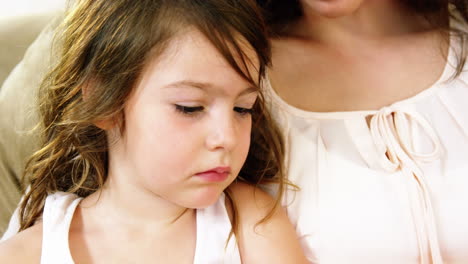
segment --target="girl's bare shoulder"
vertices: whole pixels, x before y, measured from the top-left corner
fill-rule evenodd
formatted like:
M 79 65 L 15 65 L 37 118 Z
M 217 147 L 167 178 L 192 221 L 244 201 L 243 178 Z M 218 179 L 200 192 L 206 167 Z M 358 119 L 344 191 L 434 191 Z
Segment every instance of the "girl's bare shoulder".
M 239 224 L 238 234 L 236 235 L 242 261 L 242 263 L 270 263 L 274 264 L 287 263 L 293 263 L 300 264 L 307 263 L 294 228 L 290 222 L 284 209 L 281 205 L 275 206 L 275 199 L 267 193 L 256 187 L 243 183 L 233 183 L 229 188 L 236 207 Z M 265 219 L 268 214 L 270 216 Z
M 42 223 L 38 223 L 31 227 L 4 241 L 0 242 L 0 263 L 40 263 L 42 244 Z

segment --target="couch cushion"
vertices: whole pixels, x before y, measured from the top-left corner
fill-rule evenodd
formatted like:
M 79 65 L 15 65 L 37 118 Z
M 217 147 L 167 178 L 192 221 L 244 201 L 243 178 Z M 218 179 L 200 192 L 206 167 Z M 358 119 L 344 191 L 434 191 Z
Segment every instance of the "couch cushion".
M 0 67 L 0 84 L 2 84 L 15 66 L 22 60 L 26 50 L 37 37 L 51 19 L 56 13 L 42 13 L 38 14 L 9 17 L 0 17 L 0 56 L 1 60 Z
M 27 158 L 34 152 L 37 147 L 37 136 L 31 130 L 37 122 L 36 105 L 36 91 L 44 75 L 51 67 L 52 60 L 51 45 L 54 34 L 54 30 L 62 19 L 61 15 L 57 13 L 51 17 L 52 20 L 28 49 L 23 59 L 13 70 L 4 83 L 0 91 L 0 210 L 0 234 L 4 231 L 11 214 L 18 203 L 21 194 L 19 184 Z

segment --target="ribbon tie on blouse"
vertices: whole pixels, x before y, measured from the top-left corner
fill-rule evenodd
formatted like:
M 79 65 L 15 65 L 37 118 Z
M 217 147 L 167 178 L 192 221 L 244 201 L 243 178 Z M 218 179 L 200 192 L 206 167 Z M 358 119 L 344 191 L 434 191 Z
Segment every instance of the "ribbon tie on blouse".
M 379 111 L 371 118 L 370 125 L 370 129 L 371 135 L 379 153 L 382 153 L 381 164 L 385 170 L 392 172 L 399 170 L 406 175 L 410 176 L 415 182 L 419 192 L 410 194 L 410 199 L 412 204 L 411 209 L 415 225 L 418 241 L 421 263 L 424 264 L 428 263 L 439 264 L 443 263 L 439 246 L 434 214 L 430 196 L 424 177 L 422 170 L 418 166 L 417 161 L 424 162 L 428 162 L 439 158 L 441 150 L 441 144 L 435 132 L 429 123 L 419 114 L 409 110 L 392 107 L 385 107 Z M 428 153 L 417 152 L 412 143 L 411 128 L 417 124 L 428 137 L 432 144 L 432 150 Z

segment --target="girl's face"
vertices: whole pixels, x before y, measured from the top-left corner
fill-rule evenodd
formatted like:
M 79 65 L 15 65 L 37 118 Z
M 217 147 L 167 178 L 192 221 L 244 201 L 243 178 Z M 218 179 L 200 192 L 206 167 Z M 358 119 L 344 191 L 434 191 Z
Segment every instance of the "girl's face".
M 216 201 L 220 194 L 237 176 L 248 154 L 252 121 L 250 112 L 257 98 L 257 89 L 239 75 L 225 60 L 211 43 L 198 31 L 192 30 L 175 38 L 161 55 L 151 61 L 142 75 L 141 79 L 124 108 L 125 122 L 125 131 L 110 148 L 110 176 L 119 175 L 125 179 L 127 185 L 137 186 L 177 205 L 190 208 L 200 208 L 208 206 Z M 247 54 L 257 64 L 253 50 L 246 49 Z M 253 67 L 250 71 L 255 78 L 258 74 Z
M 337 17 L 349 15 L 356 11 L 362 4 L 365 0 L 300 0 L 303 8 L 308 9 L 314 13 L 318 14 L 325 17 Z

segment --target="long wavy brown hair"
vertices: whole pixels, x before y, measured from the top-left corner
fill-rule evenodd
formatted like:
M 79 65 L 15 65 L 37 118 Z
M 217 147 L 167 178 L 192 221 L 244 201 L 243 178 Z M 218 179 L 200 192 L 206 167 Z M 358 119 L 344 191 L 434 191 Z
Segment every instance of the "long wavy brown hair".
M 41 148 L 33 154 L 26 166 L 24 184 L 29 187 L 20 206 L 21 231 L 32 226 L 42 213 L 47 195 L 59 191 L 73 193 L 84 198 L 101 188 L 106 180 L 108 169 L 108 142 L 105 131 L 95 126 L 96 122 L 117 117 L 122 120 L 120 130 L 125 126 L 123 107 L 149 59 L 161 53 L 172 38 L 188 27 L 196 28 L 211 42 L 233 68 L 244 78 L 257 87 L 261 87 L 261 81 L 270 62 L 270 48 L 261 13 L 254 0 L 79 0 L 70 8 L 56 37 L 58 44 L 58 64 L 45 78 L 40 88 L 39 101 Z M 286 181 L 284 176 L 283 165 L 284 150 L 282 136 L 266 109 L 261 91 L 260 96 L 253 108 L 251 145 L 247 159 L 239 175 L 239 180 L 255 185 L 273 182 L 278 186 L 276 202 L 272 210 L 262 221 L 270 217 L 275 207 L 279 205 Z M 252 63 L 244 52 L 245 42 L 257 53 L 259 78 L 255 79 L 249 74 L 247 64 Z M 233 211 L 233 232 L 236 233 L 238 224 L 235 203 L 227 190 L 227 197 Z M 83 87 L 93 84 L 91 94 L 83 98 Z
M 462 71 L 465 64 L 467 54 L 466 45 L 468 41 L 468 29 L 461 30 L 447 23 L 448 18 L 454 19 L 468 25 L 468 0 L 399 0 L 405 5 L 416 15 L 425 18 L 434 28 L 438 29 L 443 33 L 451 32 L 460 42 L 461 49 L 457 55 L 458 59 L 458 63 L 456 71 L 453 77 L 458 76 Z M 283 36 L 294 21 L 298 20 L 303 14 L 300 0 L 290 0 L 286 1 L 280 0 L 255 0 L 261 6 L 269 31 L 269 35 L 274 38 Z M 452 6 L 457 12 L 450 12 L 449 6 Z

